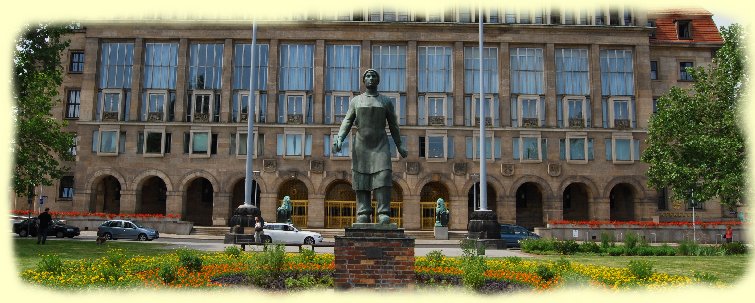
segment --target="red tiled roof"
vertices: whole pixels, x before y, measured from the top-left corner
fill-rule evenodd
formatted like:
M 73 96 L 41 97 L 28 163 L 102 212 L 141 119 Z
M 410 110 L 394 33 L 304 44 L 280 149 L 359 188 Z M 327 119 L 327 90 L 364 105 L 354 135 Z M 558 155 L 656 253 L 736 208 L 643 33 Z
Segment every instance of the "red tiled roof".
M 655 17 L 656 27 L 655 38 L 651 38 L 651 42 L 662 43 L 697 43 L 701 42 L 708 43 L 723 43 L 723 40 L 712 18 L 712 14 L 702 9 L 675 9 L 671 10 L 659 11 L 649 14 L 649 19 Z M 692 39 L 678 39 L 676 20 L 687 20 L 691 21 L 691 33 Z

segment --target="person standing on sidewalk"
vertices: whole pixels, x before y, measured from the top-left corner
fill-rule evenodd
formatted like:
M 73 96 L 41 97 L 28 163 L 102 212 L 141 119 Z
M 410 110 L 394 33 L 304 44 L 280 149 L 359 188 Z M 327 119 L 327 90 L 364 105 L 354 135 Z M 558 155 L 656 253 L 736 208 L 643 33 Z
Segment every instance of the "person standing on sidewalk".
M 51 215 L 49 213 L 49 208 L 45 208 L 44 212 L 42 212 L 38 217 L 39 224 L 37 232 L 37 244 L 45 244 L 50 223 L 51 223 L 52 219 Z
M 729 225 L 727 225 L 725 233 L 725 239 L 726 243 L 732 243 L 733 235 L 733 231 L 731 226 Z
M 254 228 L 255 236 L 255 242 L 259 243 L 263 243 L 263 237 L 264 233 L 263 224 L 260 219 L 260 217 L 255 217 L 255 224 Z

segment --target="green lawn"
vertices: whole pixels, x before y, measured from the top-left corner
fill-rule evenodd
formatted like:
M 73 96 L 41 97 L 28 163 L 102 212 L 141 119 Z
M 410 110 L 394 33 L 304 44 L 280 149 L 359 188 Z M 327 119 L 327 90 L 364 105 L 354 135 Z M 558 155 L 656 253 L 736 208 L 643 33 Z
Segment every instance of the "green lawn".
M 572 255 L 568 256 L 556 255 L 535 255 L 535 258 L 550 260 L 557 260 L 563 257 L 573 262 L 614 267 L 626 267 L 630 260 L 646 260 L 652 262 L 654 271 L 678 275 L 684 275 L 691 276 L 695 271 L 713 274 L 723 282 L 730 284 L 736 283 L 745 275 L 749 260 L 749 255 L 717 256 L 664 256 L 660 257 L 652 256 L 606 256 L 584 255 Z
M 118 248 L 123 249 L 126 255 L 151 255 L 169 252 L 176 246 L 168 244 L 151 242 L 123 241 L 108 241 L 102 245 L 98 245 L 93 241 L 63 240 L 48 240 L 45 245 L 36 245 L 36 238 L 29 238 L 20 238 L 14 239 L 14 250 L 19 271 L 36 267 L 41 255 L 50 254 L 56 254 L 65 259 L 69 259 L 98 258 L 102 256 L 111 248 Z

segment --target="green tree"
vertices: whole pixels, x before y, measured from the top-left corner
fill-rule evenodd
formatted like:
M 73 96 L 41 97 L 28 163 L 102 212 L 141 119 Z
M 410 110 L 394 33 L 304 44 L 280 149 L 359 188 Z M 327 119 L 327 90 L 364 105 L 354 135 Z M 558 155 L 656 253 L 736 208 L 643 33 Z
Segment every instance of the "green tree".
M 722 204 L 732 207 L 742 200 L 745 190 L 746 152 L 740 112 L 744 93 L 749 80 L 745 73 L 746 59 L 744 33 L 741 25 L 736 24 L 720 29 L 725 43 L 716 53 L 711 66 L 704 68 L 700 67 L 688 69 L 695 81 L 690 89 L 674 87 L 657 101 L 657 112 L 650 119 L 648 131 L 647 148 L 641 159 L 650 165 L 647 173 L 649 184 L 655 188 L 671 187 L 675 197 L 686 200 L 705 201 L 718 196 Z
M 73 134 L 64 132 L 65 122 L 57 120 L 51 115 L 52 108 L 58 101 L 58 90 L 62 82 L 63 70 L 61 63 L 61 54 L 69 44 L 65 35 L 71 31 L 72 26 L 39 24 L 41 25 L 28 25 L 17 40 L 14 56 L 14 88 L 13 95 L 15 103 L 13 110 L 16 133 L 11 143 L 11 149 L 15 157 L 13 176 L 13 185 L 15 193 L 20 196 L 27 194 L 37 185 L 50 185 L 70 169 L 60 162 L 74 160 L 69 150 L 73 143 Z

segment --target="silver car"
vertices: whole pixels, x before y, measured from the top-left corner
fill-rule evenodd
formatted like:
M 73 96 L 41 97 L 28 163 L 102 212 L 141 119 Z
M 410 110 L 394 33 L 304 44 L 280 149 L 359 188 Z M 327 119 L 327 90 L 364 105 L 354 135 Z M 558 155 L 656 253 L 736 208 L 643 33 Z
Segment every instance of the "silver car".
M 159 238 L 159 233 L 155 229 L 149 228 L 128 220 L 107 220 L 98 227 L 97 232 L 97 237 L 104 237 L 110 240 L 120 239 L 124 238 L 129 239 L 135 239 L 141 241 L 150 241 Z

